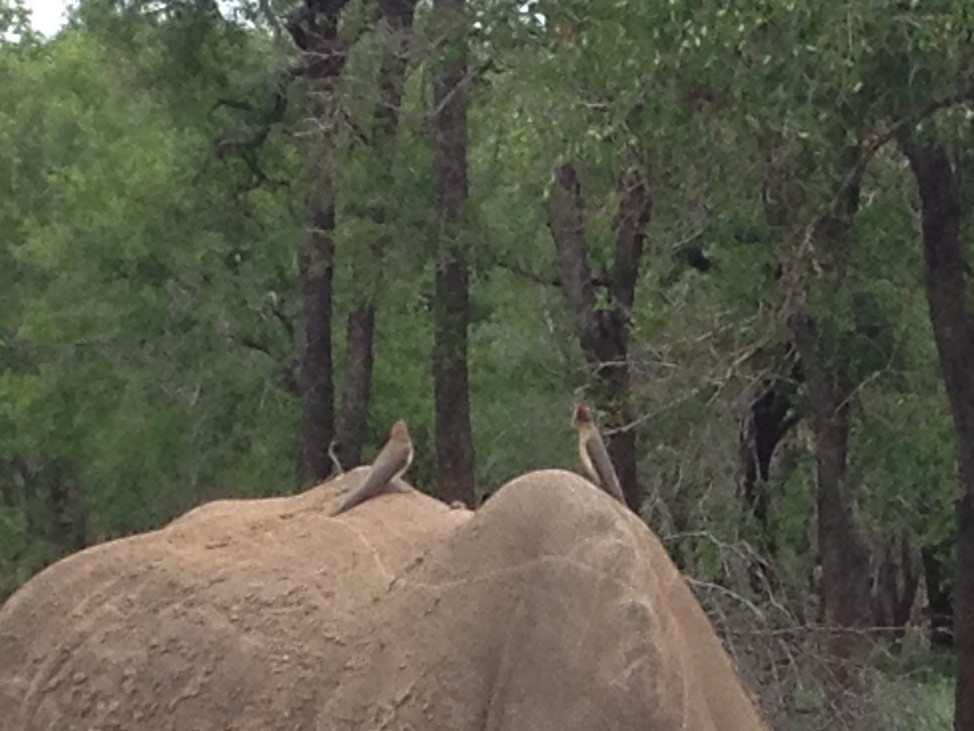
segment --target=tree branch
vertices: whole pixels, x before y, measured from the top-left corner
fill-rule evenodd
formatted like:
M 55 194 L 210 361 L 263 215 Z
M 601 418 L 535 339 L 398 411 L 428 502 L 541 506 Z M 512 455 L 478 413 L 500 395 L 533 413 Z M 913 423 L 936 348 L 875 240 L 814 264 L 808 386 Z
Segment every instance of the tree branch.
M 428 116 L 426 122 L 428 124 L 432 124 L 435 120 L 448 106 L 456 95 L 462 91 L 468 90 L 472 84 L 474 80 L 488 71 L 496 68 L 495 62 L 490 58 L 478 66 L 469 69 L 460 81 L 450 89 Z
M 830 202 L 826 211 L 812 220 L 806 229 L 805 241 L 811 241 L 814 232 L 823 221 L 836 215 L 850 188 L 858 184 L 868 164 L 881 148 L 893 140 L 903 138 L 903 134 L 909 134 L 919 124 L 941 110 L 963 104 L 974 99 L 974 88 L 969 88 L 929 103 L 913 114 L 904 117 L 896 121 L 886 129 L 867 136 L 863 145 L 858 159 L 841 182 Z

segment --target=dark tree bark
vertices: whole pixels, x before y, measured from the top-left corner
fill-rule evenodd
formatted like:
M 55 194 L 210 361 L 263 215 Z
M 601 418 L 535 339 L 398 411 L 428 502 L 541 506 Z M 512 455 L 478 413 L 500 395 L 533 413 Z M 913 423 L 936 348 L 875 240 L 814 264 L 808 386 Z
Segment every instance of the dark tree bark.
M 864 657 L 864 635 L 851 631 L 867 626 L 870 618 L 869 571 L 868 555 L 856 528 L 847 481 L 847 459 L 851 389 L 841 365 L 829 369 L 822 357 L 816 321 L 804 306 L 790 318 L 790 328 L 801 359 L 811 410 L 815 436 L 817 525 L 819 550 L 822 560 L 822 582 L 825 625 L 839 630 L 831 636 L 830 653 L 837 680 L 844 684 L 848 679 L 849 663 Z
M 311 211 L 312 227 L 299 253 L 303 324 L 300 352 L 300 384 L 302 403 L 301 441 L 302 451 L 302 484 L 312 484 L 328 477 L 333 469 L 328 450 L 334 435 L 333 367 L 331 337 L 332 329 L 334 247 L 332 233 L 334 226 L 334 210 L 331 206 Z
M 376 314 L 374 299 L 382 273 L 383 245 L 381 241 L 369 242 L 369 254 L 363 278 L 369 280 L 354 283 L 360 300 L 346 318 L 346 368 L 338 426 L 338 460 L 346 468 L 360 464 L 367 435 L 367 423 L 373 377 L 375 320 Z M 389 174 L 394 143 L 397 133 L 408 58 L 409 40 L 417 0 L 383 0 L 379 3 L 382 14 L 379 31 L 383 41 L 383 53 L 379 76 L 379 98 L 373 121 L 372 142 L 378 162 L 376 186 L 377 190 L 387 190 L 392 181 Z M 387 218 L 383 203 L 377 203 L 367 213 L 376 224 L 383 224 Z
M 629 397 L 630 376 L 629 361 L 630 320 L 647 226 L 652 214 L 652 199 L 647 180 L 640 164 L 635 160 L 619 178 L 620 203 L 614 224 L 615 236 L 614 258 L 611 271 L 594 276 L 588 263 L 580 182 L 575 168 L 571 164 L 558 167 L 554 172 L 555 186 L 550 205 L 551 226 L 555 244 L 561 285 L 573 312 L 576 332 L 585 359 L 594 366 L 601 388 L 601 399 L 608 405 L 611 416 L 608 426 L 617 425 L 623 427 L 607 435 L 607 448 L 613 461 L 629 506 L 637 510 L 641 498 L 636 467 L 636 430 L 624 426 L 632 423 L 633 415 Z M 608 308 L 598 302 L 596 281 L 605 291 L 609 304 Z
M 742 466 L 741 495 L 745 509 L 753 515 L 758 529 L 758 549 L 760 553 L 749 569 L 750 581 L 753 591 L 760 592 L 774 586 L 775 580 L 772 570 L 776 547 L 771 527 L 772 501 L 770 478 L 771 465 L 777 447 L 800 418 L 795 409 L 796 390 L 800 381 L 800 372 L 791 347 L 786 354 L 791 363 L 790 378 L 775 376 L 765 379 L 756 397 L 751 403 L 748 418 L 742 433 Z
M 820 335 L 817 321 L 807 304 L 807 286 L 800 271 L 787 274 L 792 301 L 787 322 L 793 343 L 798 354 L 809 403 L 815 440 L 818 545 L 822 568 L 822 605 L 825 624 L 833 629 L 829 645 L 830 658 L 837 681 L 842 684 L 849 682 L 851 666 L 865 657 L 867 637 L 858 630 L 867 626 L 871 617 L 868 554 L 856 527 L 847 479 L 847 455 L 853 385 L 850 381 L 848 357 L 840 350 L 829 357 Z M 833 282 L 841 282 L 848 255 L 848 233 L 859 204 L 859 178 L 854 176 L 841 184 L 828 213 L 816 220 L 811 231 L 816 256 Z M 786 230 L 790 222 L 791 208 L 802 198 L 801 188 L 769 157 L 766 172 L 765 208 L 769 224 Z M 840 154 L 843 170 L 855 170 L 861 151 L 856 147 L 849 147 Z
M 899 141 L 916 179 L 922 211 L 922 228 L 928 304 L 940 363 L 955 427 L 961 494 L 956 504 L 957 537 L 954 588 L 954 644 L 957 660 L 956 709 L 954 727 L 957 731 L 974 731 L 974 370 L 974 321 L 968 308 L 967 276 L 970 271 L 960 238 L 961 210 L 957 180 L 946 148 L 938 143 L 917 143 L 904 133 Z
M 337 453 L 339 461 L 345 470 L 361 464 L 363 450 L 367 436 L 367 421 L 373 377 L 374 353 L 374 338 L 376 313 L 373 301 L 369 298 L 358 305 L 347 315 L 346 330 L 346 369 L 343 385 L 341 408 L 339 416 L 337 435 L 338 448 Z
M 433 373 L 434 382 L 437 471 L 441 498 L 448 502 L 458 500 L 472 506 L 475 500 L 474 461 L 470 407 L 468 364 L 468 331 L 470 316 L 468 251 L 462 235 L 462 211 L 468 196 L 467 164 L 467 94 L 466 90 L 467 60 L 466 45 L 467 23 L 464 0 L 434 0 L 434 9 L 443 40 L 439 64 L 434 81 L 435 129 L 434 167 L 440 232 L 435 279 Z
M 752 403 L 744 437 L 744 475 L 743 490 L 746 503 L 753 512 L 764 532 L 768 531 L 770 498 L 766 488 L 770 475 L 770 469 L 775 450 L 787 432 L 790 422 L 787 418 L 792 407 L 791 396 L 778 381 L 765 382 L 764 387 Z
M 771 555 L 773 548 L 770 532 L 770 510 L 771 496 L 769 492 L 770 469 L 776 448 L 799 419 L 795 411 L 795 392 L 800 380 L 800 371 L 794 363 L 790 369 L 790 377 L 774 376 L 765 379 L 757 395 L 751 403 L 748 417 L 742 436 L 743 471 L 741 489 L 746 508 L 753 513 L 760 529 L 764 549 Z M 789 347 L 788 359 L 794 361 Z
M 302 403 L 301 444 L 301 479 L 303 484 L 311 484 L 329 476 L 333 467 L 329 452 L 334 435 L 334 404 L 332 336 L 335 206 L 334 91 L 347 59 L 347 49 L 338 32 L 339 15 L 348 0 L 307 0 L 290 14 L 287 27 L 294 41 L 301 50 L 311 109 L 311 132 L 307 155 L 307 172 L 310 184 L 308 207 L 309 230 L 299 249 L 299 270 L 302 307 L 302 325 L 299 338 L 299 385 Z

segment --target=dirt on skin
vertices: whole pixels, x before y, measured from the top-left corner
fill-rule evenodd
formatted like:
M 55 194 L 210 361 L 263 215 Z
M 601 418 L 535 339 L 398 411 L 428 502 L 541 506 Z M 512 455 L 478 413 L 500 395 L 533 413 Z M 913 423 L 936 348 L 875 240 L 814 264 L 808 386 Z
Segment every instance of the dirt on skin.
M 6 731 L 118 730 L 123 731 L 377 731 L 381 729 L 425 731 L 748 731 L 766 729 L 706 617 L 659 541 L 634 514 L 575 474 L 554 470 L 529 473 L 505 485 L 476 513 L 451 507 L 416 492 L 382 495 L 335 518 L 329 517 L 344 494 L 360 485 L 367 471 L 361 468 L 291 498 L 213 502 L 194 510 L 158 531 L 93 547 L 53 565 L 27 583 L 0 610 L 0 725 Z

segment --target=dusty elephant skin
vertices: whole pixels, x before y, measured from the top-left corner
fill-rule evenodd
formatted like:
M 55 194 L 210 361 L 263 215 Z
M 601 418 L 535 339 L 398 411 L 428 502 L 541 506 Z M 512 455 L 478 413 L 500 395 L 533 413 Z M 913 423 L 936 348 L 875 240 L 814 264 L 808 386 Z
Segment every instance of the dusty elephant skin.
M 0 609 L 0 716 L 4 730 L 330 731 L 392 729 L 434 731 L 618 731 L 747 731 L 766 729 L 700 607 L 655 536 L 623 506 L 576 475 L 557 470 L 530 473 L 507 484 L 477 513 L 452 508 L 416 492 L 381 495 L 336 518 L 328 517 L 345 494 L 361 484 L 367 470 L 359 469 L 293 498 L 215 502 L 192 511 L 161 530 L 91 548 L 54 565 L 30 581 Z

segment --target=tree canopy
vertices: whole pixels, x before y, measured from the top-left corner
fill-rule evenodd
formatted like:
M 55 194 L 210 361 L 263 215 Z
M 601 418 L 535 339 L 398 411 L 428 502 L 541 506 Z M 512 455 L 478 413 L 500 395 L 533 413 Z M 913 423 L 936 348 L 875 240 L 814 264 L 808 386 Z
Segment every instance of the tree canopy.
M 462 477 L 447 474 L 437 445 L 450 436 L 431 353 L 444 351 L 445 266 L 458 265 L 469 280 L 462 361 L 469 372 L 473 491 L 477 501 L 517 474 L 539 467 L 576 467 L 570 412 L 573 396 L 595 401 L 633 508 L 658 532 L 710 607 L 727 615 L 727 630 L 792 631 L 821 623 L 873 628 L 899 642 L 920 611 L 940 630 L 951 625 L 959 444 L 930 315 L 929 253 L 914 145 L 942 147 L 956 181 L 961 245 L 970 241 L 974 8 L 959 0 L 858 2 L 602 0 L 335 1 L 81 0 L 64 30 L 48 39 L 35 34 L 21 0 L 0 2 L 0 596 L 70 550 L 155 527 L 207 499 L 295 492 L 307 474 L 298 433 L 307 433 L 310 330 L 309 281 L 329 271 L 327 346 L 336 438 L 317 455 L 371 459 L 395 419 L 408 418 L 416 447 L 411 482 L 432 493 L 453 496 Z M 802 702 L 754 670 L 767 709 L 793 720 Z M 462 156 L 468 191 L 451 204 L 443 181 Z M 599 350 L 578 323 L 590 314 L 610 348 Z M 465 149 L 443 147 L 463 108 Z M 560 210 L 578 237 L 574 250 L 557 223 Z M 592 293 L 590 302 L 573 296 L 572 271 Z M 342 444 L 358 423 L 362 445 Z M 632 197 L 637 185 L 646 193 L 637 216 Z

